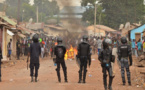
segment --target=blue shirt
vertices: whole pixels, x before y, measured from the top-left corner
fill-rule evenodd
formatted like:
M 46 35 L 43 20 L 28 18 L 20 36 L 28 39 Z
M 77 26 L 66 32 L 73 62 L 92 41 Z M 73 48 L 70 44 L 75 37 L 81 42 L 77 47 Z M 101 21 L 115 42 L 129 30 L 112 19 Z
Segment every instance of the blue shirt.
M 132 48 L 135 48 L 135 42 L 132 42 Z
M 141 50 L 142 46 L 142 43 L 140 42 L 137 43 L 138 49 L 139 50 Z

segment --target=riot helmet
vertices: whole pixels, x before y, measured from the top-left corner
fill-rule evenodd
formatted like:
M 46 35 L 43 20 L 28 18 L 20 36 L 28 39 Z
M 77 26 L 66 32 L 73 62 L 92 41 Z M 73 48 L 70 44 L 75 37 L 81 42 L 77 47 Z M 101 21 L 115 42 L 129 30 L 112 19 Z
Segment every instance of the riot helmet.
M 62 38 L 58 37 L 60 38 L 57 38 L 57 42 L 58 44 L 62 44 Z
M 34 43 L 37 43 L 38 41 L 39 36 L 36 34 L 35 34 L 32 39 Z
M 83 36 L 83 41 L 86 42 L 88 41 L 88 36 L 86 35 Z
M 108 46 L 110 46 L 112 42 L 111 39 L 104 39 L 103 42 L 103 48 L 105 49 L 110 47 Z
M 123 44 L 127 43 L 127 38 L 126 37 L 122 37 L 121 40 L 122 45 Z

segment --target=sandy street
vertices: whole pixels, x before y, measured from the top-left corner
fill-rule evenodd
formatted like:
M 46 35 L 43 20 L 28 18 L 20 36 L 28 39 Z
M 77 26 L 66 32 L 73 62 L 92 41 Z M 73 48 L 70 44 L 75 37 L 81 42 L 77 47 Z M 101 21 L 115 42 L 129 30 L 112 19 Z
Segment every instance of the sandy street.
M 61 71 L 62 83 L 58 83 L 57 78 L 56 72 L 55 70 L 56 66 L 54 66 L 52 59 L 48 58 L 46 58 L 42 60 L 41 61 L 39 72 L 39 80 L 36 84 L 35 82 L 31 83 L 29 74 L 30 70 L 27 70 L 26 65 L 27 65 L 25 60 L 17 61 L 14 66 L 12 63 L 4 64 L 2 66 L 2 81 L 0 84 L 0 90 L 104 90 L 103 84 L 102 73 L 102 69 L 98 60 L 97 59 L 97 55 L 93 55 L 92 59 L 96 59 L 92 61 L 92 64 L 90 68 L 88 68 L 87 78 L 86 81 L 88 83 L 84 84 L 78 84 L 78 69 L 79 69 L 75 61 L 76 60 L 70 61 L 71 60 L 66 61 L 68 76 L 68 83 L 64 83 L 64 79 L 63 74 L 61 69 Z M 135 83 L 134 80 L 134 74 L 135 70 L 133 65 L 130 69 L 131 69 L 132 86 L 128 86 L 128 84 L 125 85 L 127 86 L 122 86 L 121 76 L 120 71 L 117 65 L 115 65 L 115 71 L 116 75 L 115 78 L 113 82 L 113 90 L 143 90 L 143 88 L 137 88 Z

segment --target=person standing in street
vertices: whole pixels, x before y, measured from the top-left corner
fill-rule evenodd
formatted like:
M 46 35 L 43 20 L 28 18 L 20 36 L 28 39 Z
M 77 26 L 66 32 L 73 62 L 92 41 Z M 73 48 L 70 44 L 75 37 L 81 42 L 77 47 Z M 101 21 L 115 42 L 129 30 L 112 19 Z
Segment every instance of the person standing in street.
M 1 45 L 0 47 L 0 83 L 2 81 L 1 78 L 1 60 L 3 59 L 2 54 Z
M 99 56 L 99 53 L 102 48 L 102 41 L 99 36 L 97 41 L 98 53 Z
M 11 43 L 9 42 L 7 46 L 8 52 L 8 56 L 10 61 L 11 59 L 11 54 L 12 50 L 11 47 Z
M 142 43 L 140 39 L 139 39 L 137 43 L 138 51 L 137 49 L 138 55 L 139 56 L 141 56 L 142 52 Z
M 82 81 L 82 73 L 83 71 L 83 83 L 86 83 L 86 79 L 87 69 L 87 63 L 89 63 L 89 67 L 90 67 L 91 63 L 91 49 L 89 48 L 91 48 L 89 44 L 88 43 L 88 36 L 84 35 L 83 38 L 83 42 L 81 42 L 78 46 L 78 53 L 77 58 L 79 58 L 80 62 L 79 78 L 78 84 L 79 83 L 81 83 Z M 88 61 L 89 59 L 89 62 Z
M 17 54 L 17 60 L 20 60 L 20 49 L 21 45 L 19 40 L 18 39 L 16 44 Z
M 118 53 L 119 59 L 121 63 L 121 73 L 123 85 L 127 84 L 126 83 L 125 78 L 125 74 L 124 67 L 126 70 L 127 74 L 128 84 L 131 85 L 131 77 L 130 79 L 131 74 L 130 76 L 130 71 L 129 66 L 132 66 L 132 58 L 131 49 L 130 45 L 127 44 L 127 40 L 126 37 L 122 37 L 121 39 L 122 45 L 121 44 L 118 48 Z M 129 57 L 129 62 L 128 60 Z
M 110 89 L 108 90 L 112 90 L 112 84 L 114 76 L 113 77 L 112 67 L 112 63 L 111 65 L 112 61 L 114 64 L 115 60 L 115 56 L 112 55 L 112 48 L 109 48 L 109 47 L 111 44 L 111 39 L 104 39 L 103 42 L 103 49 L 100 50 L 102 51 L 100 51 L 98 59 L 101 63 L 103 75 L 103 81 L 105 90 L 107 90 Z M 107 72 L 108 70 L 109 78 L 109 82 L 108 89 L 107 89 Z
M 54 38 L 52 38 L 52 40 L 50 44 L 51 50 L 51 59 L 53 57 L 55 44 Z
M 36 34 L 35 34 L 32 39 L 33 41 L 33 42 L 30 46 L 30 50 L 28 56 L 29 57 L 30 55 L 30 70 L 31 82 L 33 82 L 34 81 L 33 78 L 35 76 L 35 82 L 39 81 L 37 80 L 38 74 L 38 70 L 40 65 L 39 60 L 39 56 L 41 53 L 41 49 L 40 45 L 38 41 L 39 36 Z M 35 70 L 35 75 L 34 73 L 34 68 Z M 28 64 L 28 59 L 27 62 Z
M 131 44 L 132 44 L 132 52 L 134 56 L 135 54 L 135 49 L 136 47 L 135 40 L 134 38 Z
M 59 38 L 57 40 L 58 46 L 57 44 L 54 48 L 54 55 L 56 55 L 56 62 L 55 63 L 57 64 L 56 73 L 57 71 L 58 81 L 61 82 L 60 71 L 60 65 L 61 65 L 63 70 L 64 76 L 65 83 L 66 82 L 68 82 L 67 77 L 67 69 L 64 58 L 65 56 L 66 51 L 66 47 L 62 44 L 62 40 L 63 39 Z

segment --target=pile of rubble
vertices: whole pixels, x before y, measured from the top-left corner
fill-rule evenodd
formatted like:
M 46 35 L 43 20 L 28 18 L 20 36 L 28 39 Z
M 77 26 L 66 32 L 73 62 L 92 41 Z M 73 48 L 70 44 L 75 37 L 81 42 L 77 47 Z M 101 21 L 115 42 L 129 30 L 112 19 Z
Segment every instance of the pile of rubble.
M 145 59 L 143 55 L 137 58 L 135 57 L 134 56 L 135 60 L 134 58 L 135 71 L 136 77 L 134 79 L 135 82 L 137 87 L 141 87 L 145 88 Z

